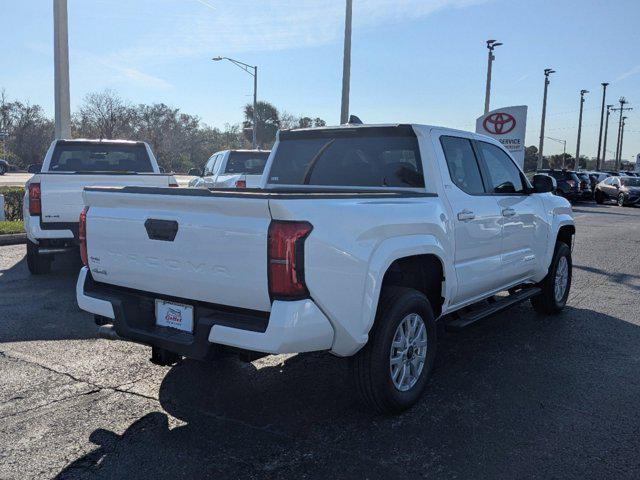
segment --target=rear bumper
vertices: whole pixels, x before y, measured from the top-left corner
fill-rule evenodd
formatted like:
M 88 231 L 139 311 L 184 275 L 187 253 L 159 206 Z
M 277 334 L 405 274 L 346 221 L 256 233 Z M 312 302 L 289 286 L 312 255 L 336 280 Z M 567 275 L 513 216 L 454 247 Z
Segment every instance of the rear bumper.
M 288 302 L 274 301 L 270 312 L 241 311 L 211 304 L 195 303 L 182 299 L 173 299 L 147 292 L 140 292 L 95 282 L 86 266 L 80 272 L 76 288 L 77 301 L 80 308 L 91 313 L 112 319 L 115 330 L 120 337 L 138 343 L 162 348 L 190 358 L 205 359 L 211 356 L 217 344 L 252 351 L 272 354 L 297 353 L 330 349 L 333 343 L 334 331 L 329 321 L 311 299 Z M 161 298 L 194 305 L 194 333 L 190 333 L 155 325 L 154 298 Z
M 46 223 L 42 224 L 39 216 L 24 215 L 24 221 L 25 231 L 28 238 L 35 243 L 39 243 L 39 240 L 62 240 L 75 241 L 77 237 L 77 223 Z

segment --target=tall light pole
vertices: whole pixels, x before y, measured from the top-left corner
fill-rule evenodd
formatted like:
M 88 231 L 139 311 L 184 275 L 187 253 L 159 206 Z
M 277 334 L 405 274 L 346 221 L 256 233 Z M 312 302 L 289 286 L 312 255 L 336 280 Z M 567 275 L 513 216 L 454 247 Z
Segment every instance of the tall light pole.
M 605 109 L 606 89 L 609 83 L 603 82 L 601 84 L 603 88 L 602 99 L 601 114 L 599 132 L 599 137 L 597 153 L 596 160 L 596 169 L 600 171 L 601 165 L 601 152 L 603 129 L 603 125 L 605 113 Z
M 548 68 L 544 70 L 545 81 L 544 79 L 544 85 L 543 106 L 542 111 L 541 126 L 539 146 L 537 166 L 537 170 L 542 169 L 543 163 L 543 157 L 544 135 L 546 115 L 547 97 L 548 90 L 548 86 L 550 82 L 549 77 L 550 74 L 555 73 L 555 70 Z
M 54 87 L 55 109 L 55 138 L 71 138 L 70 121 L 70 103 L 69 80 L 68 32 L 67 7 L 67 0 L 53 0 L 54 34 Z
M 493 52 L 496 46 L 504 45 L 503 44 L 494 40 L 488 40 L 486 41 L 488 52 L 488 58 L 487 75 L 486 86 L 485 101 L 484 112 L 485 116 L 488 113 L 490 106 L 491 82 L 492 74 L 492 63 L 495 58 Z
M 606 150 L 608 130 L 608 126 L 611 109 L 615 105 L 611 104 L 606 105 L 606 110 L 605 127 L 603 141 L 602 156 L 602 160 L 601 164 L 598 168 L 598 170 L 602 169 L 606 162 Z
M 580 92 L 580 102 L 579 121 L 577 137 L 576 156 L 575 169 L 578 170 L 580 169 L 580 151 L 581 133 L 583 112 L 583 108 L 585 100 L 583 96 L 587 93 L 589 93 L 588 90 L 582 89 Z
M 620 112 L 619 122 L 618 129 L 618 135 L 616 151 L 615 162 L 616 169 L 618 169 L 620 164 L 620 144 L 622 129 L 623 117 L 624 111 L 632 110 L 632 107 L 624 107 L 628 102 L 625 97 L 620 97 L 619 101 L 620 105 L 619 109 L 612 109 Z
M 258 120 L 257 97 L 257 87 L 258 67 L 250 65 L 240 61 L 227 57 L 216 56 L 211 59 L 214 61 L 228 60 L 252 76 L 254 80 L 253 103 L 253 119 L 252 142 L 252 148 L 257 150 L 257 128 Z
M 345 25 L 344 42 L 343 65 L 342 90 L 340 124 L 347 124 L 349 117 L 349 105 L 350 83 L 351 46 L 352 18 L 352 0 L 346 0 Z

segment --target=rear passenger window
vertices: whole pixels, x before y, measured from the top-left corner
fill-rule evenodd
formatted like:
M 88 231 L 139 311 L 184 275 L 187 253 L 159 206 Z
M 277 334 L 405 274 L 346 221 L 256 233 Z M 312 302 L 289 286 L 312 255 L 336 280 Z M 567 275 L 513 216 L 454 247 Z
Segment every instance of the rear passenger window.
M 476 157 L 470 140 L 458 137 L 445 136 L 441 138 L 441 144 L 443 148 L 451 179 L 457 186 L 465 192 L 471 194 L 481 194 L 485 193 L 481 175 Z
M 501 149 L 495 145 L 484 142 L 478 142 L 479 148 L 485 163 L 489 180 L 489 191 L 493 193 L 503 194 L 514 193 L 525 193 L 525 187 L 519 170 L 509 156 Z

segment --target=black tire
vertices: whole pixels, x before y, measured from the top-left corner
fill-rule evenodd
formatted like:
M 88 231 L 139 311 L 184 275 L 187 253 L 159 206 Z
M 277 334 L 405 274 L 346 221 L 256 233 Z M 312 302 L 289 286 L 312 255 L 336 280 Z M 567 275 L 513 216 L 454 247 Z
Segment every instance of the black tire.
M 4 163 L 0 163 L 0 176 L 4 175 L 7 171 L 7 167 Z
M 38 245 L 34 243 L 27 239 L 27 262 L 28 268 L 31 274 L 36 275 L 44 274 L 49 273 L 51 269 L 52 257 L 40 255 L 38 251 Z
M 604 195 L 602 192 L 598 191 L 596 191 L 594 195 L 595 200 L 597 204 L 603 204 L 604 202 Z
M 618 206 L 623 207 L 625 206 L 625 197 L 623 193 L 620 193 L 617 198 L 617 204 Z
M 368 343 L 351 359 L 352 373 L 361 401 L 376 413 L 396 413 L 407 409 L 417 401 L 424 390 L 432 368 L 436 353 L 437 337 L 436 324 L 432 308 L 426 296 L 414 289 L 399 287 L 387 287 L 382 290 L 374 325 L 370 332 Z M 392 343 L 398 326 L 410 313 L 417 313 L 422 319 L 425 326 L 427 337 L 426 355 L 424 365 L 415 384 L 406 391 L 401 391 L 395 386 L 391 376 L 390 357 Z
M 532 307 L 539 313 L 549 315 L 558 313 L 565 307 L 570 291 L 572 276 L 572 267 L 571 250 L 569 246 L 562 242 L 557 241 L 552 261 L 547 275 L 538 285 L 543 291 L 539 294 L 531 299 Z M 566 257 L 568 270 L 566 289 L 562 297 L 558 300 L 555 296 L 555 281 L 557 269 L 562 257 Z

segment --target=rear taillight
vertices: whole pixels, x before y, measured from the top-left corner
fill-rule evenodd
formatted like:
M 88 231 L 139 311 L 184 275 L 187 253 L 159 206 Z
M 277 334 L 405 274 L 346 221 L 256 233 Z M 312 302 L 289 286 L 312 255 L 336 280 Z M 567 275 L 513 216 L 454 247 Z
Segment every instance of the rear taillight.
M 175 188 L 179 187 L 179 184 L 176 182 L 172 182 L 167 186 Z
M 29 214 L 33 216 L 36 215 L 41 215 L 41 183 L 32 183 L 28 185 L 29 199 Z
M 80 245 L 80 253 L 83 265 L 88 267 L 87 241 L 86 238 L 86 221 L 87 213 L 89 208 L 90 207 L 86 206 L 81 213 L 79 219 L 78 238 Z
M 237 180 L 235 183 L 235 187 L 238 188 L 246 188 L 246 180 Z
M 290 300 L 308 297 L 309 293 L 305 284 L 304 275 L 304 241 L 313 229 L 312 225 L 307 222 L 285 221 L 272 221 L 269 227 L 268 236 L 268 276 L 269 292 L 272 299 L 283 299 Z

